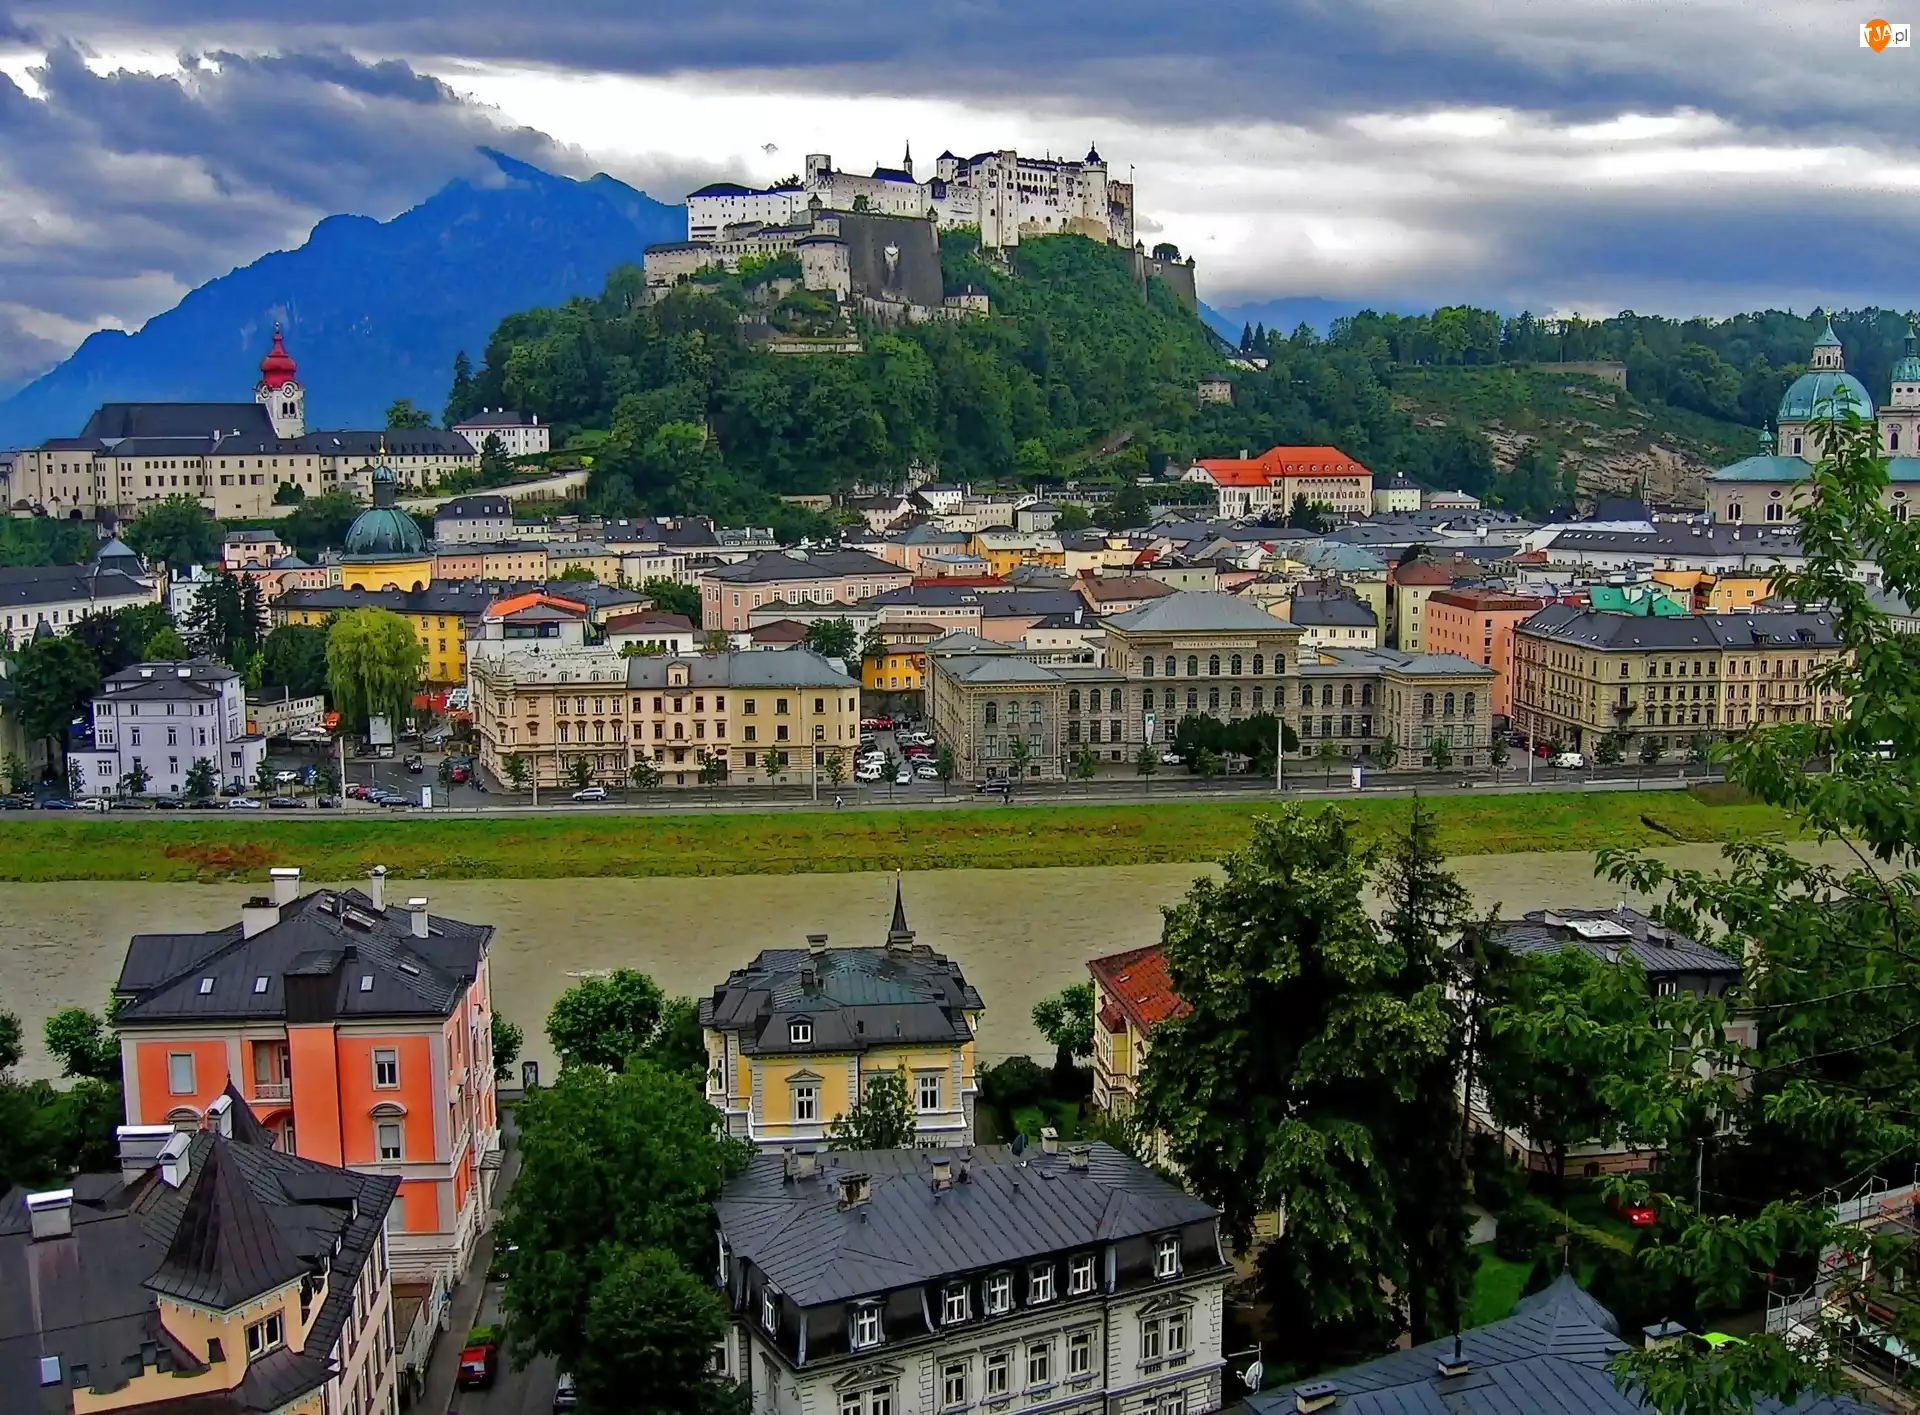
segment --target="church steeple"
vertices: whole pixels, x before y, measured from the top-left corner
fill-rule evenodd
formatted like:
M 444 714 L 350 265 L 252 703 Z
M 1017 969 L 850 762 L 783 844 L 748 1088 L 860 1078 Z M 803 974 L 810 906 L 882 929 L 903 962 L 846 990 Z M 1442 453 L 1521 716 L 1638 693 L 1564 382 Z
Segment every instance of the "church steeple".
M 905 151 L 903 159 L 903 169 L 910 178 L 915 176 L 914 163 L 911 152 L 910 139 L 905 143 Z
M 889 950 L 904 950 L 912 947 L 916 935 L 909 926 L 905 915 L 900 875 L 896 872 L 896 892 L 891 925 L 887 936 L 886 945 Z

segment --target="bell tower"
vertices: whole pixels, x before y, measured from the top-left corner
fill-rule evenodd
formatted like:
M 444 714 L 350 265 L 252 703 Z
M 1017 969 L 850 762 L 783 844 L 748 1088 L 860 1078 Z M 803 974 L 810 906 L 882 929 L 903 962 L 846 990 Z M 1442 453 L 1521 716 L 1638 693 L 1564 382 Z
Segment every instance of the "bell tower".
M 297 366 L 285 348 L 280 325 L 276 321 L 271 350 L 260 364 L 261 377 L 255 388 L 256 402 L 265 409 L 277 438 L 294 439 L 305 435 L 304 390 L 296 378 Z

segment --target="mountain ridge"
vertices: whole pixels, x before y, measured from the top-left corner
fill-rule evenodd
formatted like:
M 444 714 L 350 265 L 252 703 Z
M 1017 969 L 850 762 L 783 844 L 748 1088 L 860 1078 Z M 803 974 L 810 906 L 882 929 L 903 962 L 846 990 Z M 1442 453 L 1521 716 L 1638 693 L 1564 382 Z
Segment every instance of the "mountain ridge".
M 388 221 L 346 212 L 321 218 L 297 248 L 271 252 L 203 284 L 135 331 L 96 330 L 63 362 L 0 402 L 0 447 L 26 446 L 75 433 L 95 407 L 106 401 L 243 401 L 249 398 L 275 322 L 281 322 L 308 394 L 309 421 L 316 426 L 375 426 L 392 400 L 405 397 L 437 415 L 447 393 L 451 360 L 460 348 L 478 353 L 501 318 L 512 312 L 598 292 L 615 266 L 639 260 L 645 245 L 684 234 L 684 207 L 661 202 L 603 173 L 581 181 L 550 173 L 484 147 L 498 181 L 459 178 Z

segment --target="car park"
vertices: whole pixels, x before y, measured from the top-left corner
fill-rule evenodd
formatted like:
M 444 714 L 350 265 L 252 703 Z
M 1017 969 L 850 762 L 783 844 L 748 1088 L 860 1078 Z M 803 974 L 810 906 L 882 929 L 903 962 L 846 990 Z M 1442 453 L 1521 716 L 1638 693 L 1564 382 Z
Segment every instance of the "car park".
M 607 794 L 606 788 L 599 786 L 589 786 L 572 792 L 571 799 L 576 802 L 601 802 L 607 799 Z
M 913 780 L 913 770 L 911 766 L 903 763 L 896 771 L 893 782 L 897 785 L 910 785 Z
M 939 780 L 939 772 L 937 767 L 931 763 L 923 762 L 914 768 L 914 775 L 920 780 Z

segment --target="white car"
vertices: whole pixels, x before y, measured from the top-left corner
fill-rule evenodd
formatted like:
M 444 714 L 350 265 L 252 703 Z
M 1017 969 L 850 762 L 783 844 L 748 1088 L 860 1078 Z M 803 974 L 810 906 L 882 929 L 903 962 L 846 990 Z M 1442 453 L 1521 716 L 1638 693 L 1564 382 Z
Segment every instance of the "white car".
M 300 779 L 299 773 L 291 770 L 283 770 L 276 773 L 274 779 L 277 784 L 283 785 L 297 783 Z
M 595 802 L 607 800 L 607 793 L 606 788 L 599 786 L 590 786 L 573 792 L 571 798 L 575 802 Z
M 1160 761 L 1162 765 L 1176 766 L 1183 764 L 1183 758 L 1176 752 L 1169 750 L 1161 752 Z
M 913 770 L 910 765 L 903 764 L 897 769 L 894 779 L 895 785 L 910 785 L 913 780 Z
M 260 802 L 247 797 L 234 797 L 227 804 L 227 808 L 235 810 L 259 810 L 263 807 Z
M 1551 758 L 1550 765 L 1557 768 L 1568 769 L 1583 769 L 1586 765 L 1585 757 L 1580 753 L 1575 751 L 1565 751 Z
M 915 767 L 914 774 L 919 780 L 939 780 L 939 772 L 935 765 L 923 762 Z
M 854 781 L 866 783 L 878 782 L 883 779 L 884 773 L 878 765 L 862 765 L 854 772 Z

